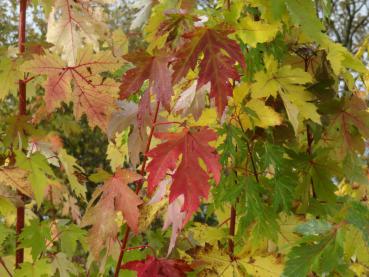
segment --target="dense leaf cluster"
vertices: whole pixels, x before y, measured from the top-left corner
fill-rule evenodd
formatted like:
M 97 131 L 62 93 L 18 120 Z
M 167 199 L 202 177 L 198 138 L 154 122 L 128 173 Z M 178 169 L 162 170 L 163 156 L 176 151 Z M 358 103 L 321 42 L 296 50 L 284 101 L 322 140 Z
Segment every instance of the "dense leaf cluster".
M 322 21 L 316 16 L 316 8 L 326 1 L 295 0 L 205 1 L 184 0 L 138 1 L 131 6 L 137 10 L 127 35 L 121 29 L 111 30 L 112 20 L 105 18 L 107 0 L 74 1 L 64 0 L 34 2 L 42 6 L 48 20 L 45 43 L 29 44 L 19 53 L 12 47 L 2 50 L 0 64 L 0 99 L 7 109 L 1 113 L 0 150 L 0 275 L 21 276 L 262 276 L 363 276 L 369 273 L 368 147 L 369 115 L 367 104 L 368 69 L 363 61 L 367 55 L 368 39 L 355 55 L 328 37 Z M 27 114 L 15 112 L 18 86 L 27 86 Z M 18 235 L 14 226 L 18 226 L 24 209 L 26 225 Z M 15 255 L 24 257 L 24 262 L 13 268 Z M 69 149 L 78 143 L 94 145 L 90 148 Z M 91 161 L 91 153 L 101 153 L 103 148 L 105 156 Z M 143 41 L 130 39 L 136 33 Z

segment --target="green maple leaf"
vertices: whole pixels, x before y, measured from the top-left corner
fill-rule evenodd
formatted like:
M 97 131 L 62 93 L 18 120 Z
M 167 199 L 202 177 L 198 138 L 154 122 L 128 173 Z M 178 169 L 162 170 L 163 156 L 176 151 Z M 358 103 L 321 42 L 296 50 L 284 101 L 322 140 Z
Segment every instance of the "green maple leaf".
M 46 259 L 40 259 L 32 263 L 26 262 L 22 263 L 21 268 L 16 270 L 14 276 L 15 277 L 44 277 L 51 276 L 53 271 L 52 268 L 52 264 L 48 263 Z
M 60 227 L 60 243 L 62 252 L 64 252 L 68 257 L 72 257 L 77 248 L 77 243 L 78 241 L 84 244 L 87 233 L 86 231 L 80 228 L 76 225 L 72 224 L 70 225 Z
M 46 241 L 51 239 L 50 227 L 50 223 L 45 221 L 41 222 L 40 223 L 37 219 L 33 219 L 35 220 L 30 221 L 30 225 L 26 226 L 23 230 L 20 236 L 21 243 L 21 247 L 31 248 L 31 252 L 34 262 L 38 257 L 46 248 Z
M 300 25 L 303 31 L 307 34 L 313 39 L 317 39 L 320 40 L 322 37 L 322 30 L 325 30 L 323 25 L 316 15 L 315 7 L 314 6 L 313 1 L 307 0 L 287 0 L 286 2 L 287 8 L 293 21 L 296 25 Z
M 272 184 L 273 190 L 273 201 L 272 205 L 275 211 L 282 210 L 289 211 L 292 206 L 292 202 L 294 198 L 294 193 L 296 185 L 297 187 L 297 182 L 295 177 L 292 172 L 286 172 L 281 174 L 276 174 L 268 183 Z
M 79 170 L 83 172 L 83 169 L 76 163 L 76 159 L 68 154 L 65 149 L 60 149 L 58 155 L 60 161 L 63 166 L 64 169 L 68 179 L 70 185 L 75 194 L 85 200 L 86 200 L 86 195 L 85 195 L 87 190 L 86 187 L 79 182 L 77 176 L 74 174 Z
M 23 145 L 27 145 L 27 139 L 29 135 L 33 135 L 37 133 L 37 130 L 29 123 L 31 119 L 31 117 L 30 116 L 22 115 L 14 115 L 16 116 L 11 116 L 9 117 L 5 120 L 7 124 L 6 127 L 7 127 L 4 140 L 4 144 L 7 146 L 13 145 L 14 146 Z
M 14 234 L 14 230 L 13 230 L 5 225 L 4 223 L 0 223 L 0 255 L 5 257 L 4 252 L 5 249 L 4 249 L 3 245 L 9 237 L 13 234 Z M 1 204 L 1 200 L 0 202 Z
M 264 238 L 268 238 L 274 241 L 277 241 L 277 235 L 279 228 L 275 213 L 265 204 L 261 198 L 261 196 L 264 191 L 263 187 L 255 181 L 253 177 L 249 177 L 241 176 L 238 181 L 243 184 L 245 190 L 239 197 L 239 205 L 237 211 L 240 219 L 236 237 L 241 238 L 244 234 L 246 229 L 251 226 L 252 227 L 251 234 L 252 243 L 257 246 Z
M 297 196 L 302 200 L 302 205 L 299 209 L 300 212 L 306 211 L 309 205 L 309 201 L 312 200 L 311 195 L 311 187 L 313 186 L 316 198 L 329 203 L 333 203 L 336 199 L 336 195 L 334 194 L 337 189 L 333 182 L 333 177 L 337 177 L 342 176 L 336 161 L 331 160 L 329 157 L 331 153 L 329 149 L 316 148 L 311 156 L 306 153 L 298 153 L 288 150 L 287 151 L 292 160 L 291 163 L 298 171 L 301 179 L 297 187 Z
M 29 176 L 28 178 L 31 184 L 33 193 L 38 206 L 40 206 L 43 200 L 45 194 L 45 190 L 47 186 L 51 184 L 50 177 L 55 177 L 53 172 L 45 157 L 41 153 L 37 152 L 28 157 L 20 150 L 15 150 L 16 158 L 16 165 L 20 168 L 29 171 Z
M 353 182 L 356 182 L 360 184 L 364 184 L 368 185 L 369 183 L 368 177 L 366 176 L 365 172 L 367 167 L 366 162 L 365 162 L 355 153 L 347 153 L 346 157 L 343 162 L 343 170 L 345 175 L 347 179 Z
M 339 237 L 335 232 L 327 235 L 319 237 L 315 236 L 311 237 L 304 237 L 303 242 L 298 245 L 293 247 L 288 255 L 288 259 L 282 276 L 285 277 L 307 276 L 312 271 L 319 273 L 323 273 L 324 272 L 329 273 L 338 268 L 345 266 L 343 259 L 343 251 Z
M 361 231 L 365 240 L 367 245 L 369 246 L 369 209 L 365 206 L 359 202 L 354 202 L 354 200 L 351 204 L 351 206 L 347 215 L 347 221 Z
M 0 81 L 1 85 L 0 92 L 0 100 L 2 100 L 9 92 L 13 93 L 17 91 L 18 87 L 18 80 L 24 78 L 22 74 L 18 69 L 20 65 L 19 61 L 13 59 L 2 55 L 1 59 L 0 60 Z

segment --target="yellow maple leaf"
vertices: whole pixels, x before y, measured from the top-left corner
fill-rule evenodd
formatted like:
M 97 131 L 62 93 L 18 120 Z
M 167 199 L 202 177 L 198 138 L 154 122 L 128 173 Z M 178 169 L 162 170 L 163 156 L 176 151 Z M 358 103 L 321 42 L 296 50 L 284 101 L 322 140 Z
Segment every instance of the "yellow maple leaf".
M 255 21 L 249 17 L 246 17 L 241 20 L 240 24 L 240 28 L 237 34 L 243 42 L 251 46 L 252 47 L 256 47 L 257 43 L 263 43 L 272 41 L 276 35 L 280 28 L 280 24 L 278 23 L 269 24 L 261 21 Z
M 248 83 L 242 83 L 234 89 L 233 96 L 234 103 L 236 106 L 236 114 L 238 114 L 243 128 L 246 129 L 250 129 L 256 126 L 263 128 L 266 128 L 270 126 L 280 125 L 282 123 L 282 119 L 281 115 L 276 112 L 270 107 L 265 104 L 265 102 L 259 99 L 251 99 L 245 104 L 242 103 L 246 95 L 249 94 L 250 84 Z
M 201 248 L 196 248 L 192 256 L 195 257 L 194 264 L 200 264 L 200 270 L 198 276 L 222 276 L 226 277 L 231 276 L 257 276 L 261 277 L 268 276 L 281 276 L 283 269 L 283 265 L 278 258 L 272 255 L 266 256 L 244 256 L 240 257 L 236 256 L 231 259 L 226 250 L 208 244 Z
M 282 122 L 282 117 L 270 107 L 265 105 L 264 101 L 257 99 L 252 99 L 244 105 L 246 108 L 255 112 L 256 116 L 251 115 L 246 113 L 241 113 L 240 118 L 243 128 L 248 129 L 252 128 L 253 126 L 257 126 L 262 128 L 266 128 L 270 126 L 280 125 Z
M 293 68 L 289 65 L 285 65 L 279 68 L 276 60 L 270 56 L 265 56 L 265 66 L 269 70 L 266 72 L 260 71 L 255 74 L 255 80 L 256 82 L 251 85 L 251 96 L 254 98 L 266 98 L 270 96 L 276 97 L 279 93 L 283 101 L 289 119 L 296 133 L 298 132 L 299 122 L 305 119 L 310 119 L 320 125 L 320 116 L 317 112 L 317 108 L 311 101 L 315 99 L 312 94 L 305 90 L 304 84 L 310 83 L 314 80 L 310 74 L 299 68 Z
M 193 227 L 190 227 L 187 231 L 188 237 L 190 237 L 194 239 L 198 244 L 198 245 L 205 246 L 206 243 L 213 244 L 227 237 L 228 235 L 228 229 L 226 228 L 213 227 L 211 226 L 199 223 L 195 223 Z
M 117 167 L 121 166 L 128 156 L 128 143 L 127 145 L 129 129 L 127 129 L 118 134 L 117 132 L 114 143 L 113 140 L 109 142 L 107 150 L 107 159 L 110 160 L 110 166 L 114 171 Z

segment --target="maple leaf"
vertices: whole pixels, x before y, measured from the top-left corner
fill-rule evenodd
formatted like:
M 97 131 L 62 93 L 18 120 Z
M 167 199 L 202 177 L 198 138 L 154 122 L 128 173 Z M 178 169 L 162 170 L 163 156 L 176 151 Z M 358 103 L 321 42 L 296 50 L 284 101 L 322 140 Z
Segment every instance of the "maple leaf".
M 63 56 L 62 54 L 63 59 L 67 61 L 70 66 L 75 64 L 77 57 L 77 51 L 83 42 L 94 46 L 94 48 L 98 48 L 98 39 L 107 31 L 107 25 L 102 21 L 103 17 L 102 7 L 98 4 L 104 1 L 93 1 L 95 0 L 86 1 L 56 0 L 48 20 L 48 31 L 46 37 L 47 41 L 52 43 L 62 50 Z
M 241 83 L 233 92 L 233 97 L 235 105 L 236 103 L 235 109 L 236 115 L 237 113 L 243 129 L 249 129 L 257 126 L 262 128 L 266 128 L 270 126 L 280 125 L 282 123 L 282 119 L 280 115 L 272 109 L 272 107 L 266 105 L 263 100 L 256 99 L 252 99 L 244 104 L 244 99 L 249 89 L 249 85 L 246 83 Z
M 48 248 L 47 241 L 51 239 L 51 235 L 50 226 L 49 222 L 45 221 L 41 222 L 37 219 L 33 219 L 28 226 L 25 227 L 20 237 L 22 247 L 29 247 L 33 250 L 31 252 L 34 262 L 40 254 Z
M 186 215 L 186 213 L 182 211 L 182 207 L 184 203 L 184 199 L 183 195 L 178 196 L 173 202 L 169 204 L 165 218 L 163 228 L 165 231 L 171 224 L 172 226 L 172 230 L 169 247 L 168 249 L 167 256 L 170 254 L 173 249 L 174 248 L 177 237 L 182 228 L 185 221 Z
M 21 267 L 15 270 L 14 276 L 21 277 L 33 277 L 48 276 L 53 275 L 53 271 L 52 264 L 48 263 L 48 260 L 44 258 L 36 260 L 35 259 L 35 263 L 27 262 L 22 263 Z
M 27 171 L 19 168 L 4 167 L 0 167 L 0 185 L 6 185 L 20 191 L 24 194 L 30 197 L 34 196 L 33 195 L 32 191 L 31 184 L 27 179 L 29 175 Z
M 110 180 L 106 181 L 104 186 L 102 189 L 102 197 L 101 201 L 107 199 L 114 202 L 116 212 L 117 211 L 121 211 L 128 224 L 132 230 L 136 233 L 138 232 L 138 223 L 139 213 L 138 206 L 143 203 L 141 199 L 128 187 L 128 183 L 132 183 L 141 179 L 141 176 L 131 171 L 121 169 L 123 170 L 117 170 L 113 177 Z
M 261 71 L 257 72 L 254 77 L 256 82 L 251 85 L 251 96 L 254 98 L 262 98 L 271 96 L 276 97 L 278 93 L 282 99 L 289 119 L 296 133 L 298 132 L 299 124 L 299 116 L 303 119 L 310 119 L 320 125 L 320 116 L 317 112 L 317 107 L 311 102 L 315 98 L 302 86 L 313 81 L 310 74 L 299 68 L 293 68 L 289 65 L 282 66 L 281 68 L 278 68 L 278 63 L 272 56 L 266 56 L 264 60 L 265 66 L 268 70 L 267 72 Z
M 24 170 L 28 171 L 28 180 L 31 185 L 34 197 L 39 207 L 40 206 L 44 198 L 47 186 L 51 184 L 55 178 L 55 176 L 45 157 L 41 153 L 37 152 L 28 157 L 20 150 L 15 150 L 16 158 L 16 165 L 20 168 Z
M 81 217 L 81 213 L 80 208 L 78 205 L 77 199 L 70 195 L 66 194 L 65 193 L 64 198 L 62 204 L 62 206 L 63 204 L 61 213 L 63 216 L 67 216 L 70 215 L 73 220 L 78 223 L 80 223 Z
M 149 80 L 149 86 L 148 90 L 150 94 L 152 93 L 156 94 L 157 100 L 161 102 L 168 111 L 170 110 L 170 101 L 173 91 L 171 81 L 171 74 L 169 68 L 169 63 L 172 59 L 171 55 L 163 51 L 155 53 L 155 56 L 144 52 L 139 52 L 123 56 L 125 59 L 136 65 L 136 67 L 128 70 L 122 77 L 122 83 L 120 87 L 120 95 L 121 99 L 125 99 L 133 93 L 137 92 L 141 87 L 145 80 Z
M 277 259 L 271 255 L 267 256 L 246 256 L 248 255 L 237 256 L 230 258 L 226 250 L 206 243 L 204 247 L 197 247 L 188 251 L 194 259 L 193 263 L 199 271 L 198 276 L 272 276 L 281 276 L 283 268 L 283 264 L 279 263 Z
M 137 272 L 137 277 L 184 277 L 188 275 L 185 273 L 192 271 L 192 268 L 188 264 L 181 260 L 178 260 L 158 258 L 151 256 L 147 256 L 146 260 L 140 261 L 132 261 L 125 264 L 122 268 L 132 270 Z
M 117 167 L 121 167 L 126 159 L 128 155 L 128 149 L 127 140 L 128 142 L 129 129 L 128 129 L 126 130 L 125 130 L 120 133 L 116 133 L 116 135 L 114 139 L 114 141 L 110 141 L 107 150 L 106 155 L 107 153 L 107 159 L 110 160 L 110 166 L 114 171 Z
M 75 264 L 69 260 L 65 254 L 60 252 L 61 253 L 57 253 L 53 258 L 52 266 L 54 270 L 54 271 L 58 270 L 60 275 L 60 277 L 67 277 L 71 275 L 71 274 L 76 275 L 79 273 Z
M 132 130 L 129 135 L 128 140 L 128 151 L 129 157 L 133 165 L 139 164 L 140 160 L 140 153 L 144 152 L 146 147 L 148 136 L 146 131 L 146 127 L 151 123 L 151 117 L 149 113 L 145 113 L 139 123 L 138 119 L 139 113 L 139 109 L 138 105 L 133 102 L 123 101 L 119 101 L 118 105 L 120 109 L 112 114 L 111 119 L 108 126 L 108 136 L 111 140 L 118 134 L 122 133 L 125 130 L 131 126 Z M 141 123 L 141 126 L 138 124 Z
M 369 137 L 369 114 L 366 102 L 358 95 L 354 95 L 347 101 L 343 103 L 338 112 L 334 114 L 330 125 L 323 137 L 323 141 L 330 142 L 332 141 L 337 142 L 337 147 L 339 150 L 340 157 L 347 155 L 347 151 L 353 151 L 357 150 L 362 153 L 365 149 L 364 139 Z
M 76 163 L 76 159 L 72 156 L 68 155 L 68 153 L 64 150 L 66 149 L 60 149 L 58 155 L 58 156 L 67 176 L 70 185 L 72 189 L 76 194 L 78 196 L 85 200 L 86 198 L 85 193 L 86 195 L 86 188 L 85 186 L 81 184 L 76 175 L 77 169 L 83 172 L 83 169 Z
M 100 77 L 100 73 L 107 71 L 118 69 L 120 66 L 120 60 L 107 51 L 103 51 L 96 53 L 89 47 L 84 47 L 78 54 L 75 66 L 67 66 L 57 55 L 46 52 L 43 56 L 38 55 L 34 56 L 34 59 L 23 64 L 23 70 L 37 74 L 47 75 L 47 79 L 44 85 L 45 91 L 45 96 L 46 110 L 50 113 L 60 106 L 62 102 L 68 102 L 72 99 L 74 103 L 74 114 L 79 119 L 85 113 L 89 120 L 90 127 L 99 126 L 102 130 L 106 130 L 107 121 L 110 115 L 114 105 L 114 94 L 118 89 L 118 85 L 113 79 Z
M 232 85 L 229 79 L 239 80 L 239 75 L 234 63 L 238 62 L 243 67 L 245 67 L 245 61 L 239 46 L 235 41 L 226 37 L 234 31 L 227 29 L 211 29 L 204 27 L 198 27 L 192 32 L 184 34 L 184 38 L 188 40 L 176 54 L 176 60 L 173 66 L 174 71 L 173 76 L 173 82 L 176 83 L 186 76 L 190 69 L 194 70 L 197 64 L 200 54 L 203 54 L 203 58 L 200 64 L 200 68 L 199 77 L 197 85 L 197 90 L 209 82 L 211 83 L 210 97 L 215 98 L 215 102 L 219 116 L 221 116 L 227 104 L 227 97 L 232 95 Z
M 248 44 L 252 47 L 256 47 L 258 43 L 264 43 L 273 40 L 277 33 L 280 27 L 277 23 L 273 24 L 269 24 L 264 22 L 252 20 L 250 17 L 246 17 L 241 20 L 240 25 L 240 30 L 236 33 L 244 43 Z
M 206 93 L 210 87 L 206 85 L 201 88 L 196 92 L 197 82 L 196 80 L 189 88 L 182 92 L 173 109 L 173 112 L 177 113 L 181 113 L 182 118 L 188 116 L 186 115 L 192 114 L 195 120 L 199 119 L 205 106 L 206 102 Z
M 209 179 L 209 173 L 212 173 L 215 182 L 218 183 L 220 179 L 220 173 L 221 167 L 218 160 L 218 156 L 215 152 L 214 148 L 208 145 L 209 142 L 216 140 L 217 136 L 215 132 L 205 127 L 198 127 L 196 128 L 183 128 L 181 133 L 157 133 L 156 136 L 161 139 L 166 141 L 148 152 L 146 155 L 152 158 L 147 167 L 148 177 L 148 190 L 151 194 L 162 179 L 163 180 L 169 170 L 175 172 L 172 177 L 173 181 L 170 191 L 169 199 L 170 203 L 183 194 L 184 196 L 184 203 L 182 210 L 187 212 L 185 223 L 187 222 L 193 213 L 196 211 L 200 204 L 200 197 L 207 197 L 210 187 L 208 183 Z M 205 163 L 208 173 L 203 170 L 199 163 L 199 158 Z M 177 160 L 182 153 L 182 157 L 179 165 L 177 168 Z
M 89 236 L 89 240 L 94 243 L 91 244 L 93 254 L 97 257 L 105 242 L 111 243 L 111 241 L 115 239 L 118 232 L 118 226 L 114 220 L 117 212 L 122 212 L 123 215 L 129 227 L 136 233 L 138 232 L 138 227 L 139 213 L 138 206 L 144 202 L 128 187 L 128 183 L 132 183 L 141 179 L 141 176 L 136 173 L 126 169 L 118 169 L 112 177 L 105 181 L 104 186 L 96 194 L 92 199 L 90 203 L 94 203 L 97 197 L 101 194 L 101 198 L 96 205 L 88 210 L 83 220 L 83 226 L 92 225 Z
M 4 100 L 2 99 L 10 92 L 16 92 L 18 88 L 18 80 L 23 78 L 21 77 L 23 77 L 20 71 L 19 70 L 20 61 L 3 55 L 0 61 L 0 82 L 2 85 L 0 91 L 0 100 Z
M 129 132 L 128 141 L 128 152 L 130 160 L 134 166 L 138 165 L 140 162 L 140 153 L 145 153 L 148 138 L 147 127 L 151 127 L 154 114 L 150 112 L 151 108 L 150 103 L 147 103 L 148 107 L 143 107 L 142 104 L 147 101 L 143 97 L 139 106 L 135 103 L 124 100 L 122 101 L 117 101 L 117 105 L 121 108 L 113 113 L 109 122 L 107 132 L 109 139 L 113 139 L 119 135 L 125 133 L 125 131 Z M 166 126 L 162 125 L 158 125 L 155 130 L 162 131 L 166 130 Z M 159 115 L 157 118 L 157 123 L 164 121 L 164 118 Z M 122 157 L 125 153 L 123 150 Z M 120 144 L 117 141 L 116 144 Z

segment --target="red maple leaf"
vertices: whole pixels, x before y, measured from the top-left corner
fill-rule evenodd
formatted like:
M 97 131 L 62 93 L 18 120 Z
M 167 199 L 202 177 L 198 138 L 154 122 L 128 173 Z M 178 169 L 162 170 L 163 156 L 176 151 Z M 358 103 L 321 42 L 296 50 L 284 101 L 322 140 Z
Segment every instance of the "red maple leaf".
M 169 63 L 172 59 L 171 55 L 165 52 L 158 52 L 153 56 L 143 52 L 138 52 L 124 56 L 124 59 L 131 62 L 137 66 L 129 70 L 123 75 L 120 90 L 120 98 L 124 99 L 139 90 L 145 80 L 149 80 L 149 85 L 148 92 L 156 94 L 157 100 L 161 102 L 167 110 L 170 110 L 170 100 L 173 92 L 171 80 L 171 74 L 169 68 Z
M 112 111 L 114 103 L 114 95 L 118 89 L 118 85 L 113 79 L 101 77 L 100 73 L 119 68 L 120 64 L 120 60 L 112 56 L 110 52 L 104 51 L 96 53 L 89 47 L 85 47 L 79 52 L 75 66 L 67 66 L 57 55 L 53 55 L 48 52 L 43 55 L 35 55 L 33 60 L 26 62 L 23 66 L 23 70 L 37 74 L 47 75 L 47 79 L 45 83 L 45 96 L 46 110 L 50 113 L 60 106 L 62 102 L 68 102 L 72 99 L 74 103 L 74 114 L 78 119 L 84 114 L 86 114 L 91 127 L 98 126 L 103 130 L 106 130 L 108 120 Z
M 159 133 L 155 136 L 166 141 L 153 149 L 146 154 L 152 159 L 147 168 L 149 173 L 148 180 L 148 187 L 149 193 L 152 193 L 161 180 L 163 180 L 169 171 L 176 171 L 172 176 L 173 180 L 171 187 L 169 198 L 170 203 L 183 194 L 184 198 L 184 203 L 182 210 L 187 212 L 185 223 L 198 208 L 200 204 L 200 198 L 203 197 L 207 198 L 210 187 L 208 183 L 209 179 L 209 173 L 211 173 L 217 184 L 220 179 L 220 174 L 221 166 L 219 163 L 219 158 L 213 147 L 209 146 L 208 142 L 216 140 L 217 136 L 215 132 L 205 127 L 197 127 L 195 128 L 183 128 L 182 132 L 178 133 Z M 200 166 L 199 159 L 203 161 L 207 168 L 207 172 Z M 177 168 L 177 162 L 180 155 L 182 155 L 181 162 Z
M 239 75 L 234 64 L 237 62 L 243 67 L 245 67 L 245 63 L 243 55 L 239 46 L 235 41 L 228 38 L 227 36 L 234 31 L 222 28 L 214 29 L 210 29 L 206 27 L 200 27 L 191 32 L 184 35 L 184 38 L 188 39 L 187 43 L 176 53 L 176 60 L 173 66 L 174 71 L 173 78 L 173 82 L 176 83 L 186 76 L 190 69 L 194 70 L 197 64 L 200 54 L 204 54 L 200 64 L 199 81 L 198 79 L 197 90 L 210 81 L 211 86 L 210 97 L 215 98 L 215 102 L 217 107 L 218 115 L 221 116 L 227 104 L 227 97 L 232 95 L 232 85 L 229 79 L 239 80 Z
M 113 202 L 115 207 L 115 211 L 121 211 L 125 220 L 131 229 L 136 233 L 138 232 L 138 227 L 139 211 L 138 206 L 143 203 L 143 202 L 132 189 L 128 187 L 128 183 L 132 183 L 141 179 L 141 176 L 134 172 L 128 170 L 122 169 L 118 169 L 112 178 L 106 181 L 102 189 L 102 197 L 101 201 L 107 200 Z
M 193 271 L 192 269 L 188 264 L 181 260 L 167 259 L 159 259 L 152 256 L 147 256 L 146 260 L 140 261 L 133 261 L 129 262 L 121 268 L 126 269 L 137 271 L 137 276 L 140 277 L 185 277 L 187 272 Z
M 133 190 L 129 188 L 128 183 L 131 183 L 141 179 L 141 175 L 126 169 L 118 169 L 114 175 L 106 181 L 103 187 L 97 191 L 90 202 L 91 204 L 95 202 L 97 197 L 101 194 L 101 197 L 95 206 L 89 206 L 82 221 L 82 226 L 92 225 L 90 231 L 88 240 L 91 242 L 91 251 L 97 258 L 101 250 L 106 246 L 107 248 L 111 247 L 111 243 L 116 239 L 119 229 L 115 220 L 117 212 L 122 212 L 123 216 L 127 223 L 134 233 L 138 233 L 138 227 L 139 211 L 138 206 L 144 202 L 135 194 Z

